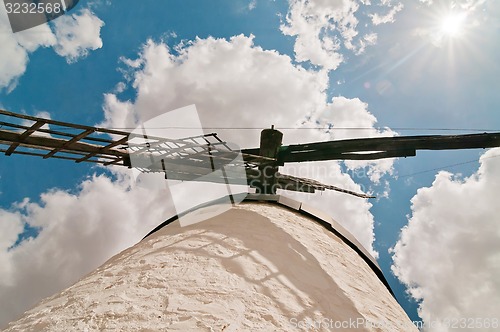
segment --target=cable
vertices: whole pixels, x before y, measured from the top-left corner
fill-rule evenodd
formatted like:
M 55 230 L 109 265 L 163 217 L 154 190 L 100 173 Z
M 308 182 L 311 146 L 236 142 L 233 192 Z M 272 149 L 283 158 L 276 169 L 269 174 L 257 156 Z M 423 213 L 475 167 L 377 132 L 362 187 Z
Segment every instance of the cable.
M 454 164 L 447 165 L 431 169 L 420 171 L 413 173 L 398 176 L 398 179 L 401 178 L 411 177 L 412 176 L 430 172 L 441 170 L 444 168 L 454 167 L 468 164 L 472 163 L 479 162 L 480 159 L 473 159 L 475 160 L 471 160 L 458 163 Z M 493 158 L 500 157 L 500 155 L 492 155 L 494 156 L 485 157 L 481 158 L 484 160 L 485 159 L 489 159 Z
M 343 130 L 374 130 L 381 131 L 389 129 L 389 130 L 402 131 L 458 131 L 465 132 L 463 131 L 482 132 L 495 132 L 500 131 L 500 129 L 463 128 L 429 128 L 395 127 L 371 128 L 373 127 L 275 127 L 279 130 L 324 130 L 328 131 Z M 151 127 L 145 129 L 164 129 L 187 130 L 197 129 L 212 130 L 261 130 L 266 128 L 260 127 L 187 127 L 181 127 L 170 126 L 166 127 Z M 106 129 L 119 130 L 134 130 L 137 128 L 127 127 L 106 127 Z

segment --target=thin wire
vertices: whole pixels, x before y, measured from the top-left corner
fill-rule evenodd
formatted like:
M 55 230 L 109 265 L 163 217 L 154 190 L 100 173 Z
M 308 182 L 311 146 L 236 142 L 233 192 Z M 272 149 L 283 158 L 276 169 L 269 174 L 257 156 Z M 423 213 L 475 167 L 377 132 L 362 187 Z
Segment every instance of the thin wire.
M 280 130 L 324 130 L 328 131 L 345 130 L 387 130 L 387 129 L 399 131 L 462 131 L 487 132 L 500 131 L 500 129 L 462 128 L 428 128 L 406 127 L 379 127 L 375 128 L 369 127 L 275 127 Z M 265 128 L 261 127 L 201 127 L 203 128 L 195 127 L 183 127 L 168 126 L 164 127 L 150 127 L 145 129 L 166 129 L 189 130 L 195 129 L 216 130 L 261 130 Z M 129 127 L 106 127 L 106 129 L 119 130 L 133 130 L 137 128 Z
M 455 167 L 468 164 L 479 162 L 480 158 L 476 159 L 475 159 L 458 163 L 443 166 L 431 169 L 416 172 L 399 176 L 398 175 L 398 179 L 401 178 L 411 177 L 411 176 L 432 172 L 439 170 L 441 170 L 444 168 Z M 492 155 L 494 156 L 485 157 L 481 158 L 484 160 L 485 159 L 489 159 L 493 158 L 500 157 L 500 155 Z

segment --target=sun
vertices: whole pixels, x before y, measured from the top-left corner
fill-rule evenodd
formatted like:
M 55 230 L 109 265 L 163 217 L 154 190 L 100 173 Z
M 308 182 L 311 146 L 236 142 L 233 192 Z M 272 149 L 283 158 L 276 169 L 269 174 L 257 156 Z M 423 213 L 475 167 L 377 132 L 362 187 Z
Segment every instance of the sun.
M 428 29 L 424 30 L 429 38 L 431 43 L 436 47 L 449 46 L 456 46 L 464 44 L 469 41 L 472 36 L 473 28 L 478 25 L 470 11 L 465 11 L 458 8 L 444 8 L 431 14 L 429 21 L 430 25 Z
M 466 16 L 465 13 L 452 13 L 454 14 L 449 14 L 442 19 L 441 24 L 441 33 L 446 36 L 453 37 L 459 37 L 463 35 Z

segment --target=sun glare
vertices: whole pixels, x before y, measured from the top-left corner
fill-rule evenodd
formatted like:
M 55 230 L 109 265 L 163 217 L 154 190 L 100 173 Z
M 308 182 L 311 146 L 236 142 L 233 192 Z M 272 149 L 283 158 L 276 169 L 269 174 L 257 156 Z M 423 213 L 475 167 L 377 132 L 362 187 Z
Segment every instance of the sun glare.
M 463 32 L 464 24 L 465 20 L 465 16 L 464 12 L 459 14 L 450 14 L 443 19 L 441 23 L 441 32 L 445 35 L 452 37 L 459 37 Z

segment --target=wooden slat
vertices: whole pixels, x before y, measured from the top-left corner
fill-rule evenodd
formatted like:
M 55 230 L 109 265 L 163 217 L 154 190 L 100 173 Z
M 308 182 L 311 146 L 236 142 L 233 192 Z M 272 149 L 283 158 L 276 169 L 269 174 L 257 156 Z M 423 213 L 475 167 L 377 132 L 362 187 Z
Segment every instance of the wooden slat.
M 417 155 L 415 150 L 402 150 L 388 151 L 368 153 L 337 153 L 329 151 L 318 150 L 316 151 L 312 151 L 292 153 L 288 155 L 283 156 L 284 160 L 279 160 L 280 164 L 283 164 L 285 162 L 302 162 L 313 161 L 336 160 L 372 160 L 389 158 L 404 157 L 409 157 Z
M 163 171 L 163 164 L 167 165 L 167 170 L 174 170 L 183 171 L 188 170 L 198 172 L 197 174 L 207 174 L 207 171 L 217 170 L 223 167 L 240 167 L 244 170 L 244 163 L 239 164 L 235 162 L 228 163 L 227 160 L 220 159 L 215 156 L 212 158 L 207 158 L 203 160 L 195 160 L 188 158 L 154 158 L 152 163 L 146 155 L 144 158 L 136 159 L 132 158 L 132 166 L 139 168 L 146 168 L 152 171 Z
M 266 157 L 258 155 L 255 155 L 247 153 L 242 152 L 242 156 L 245 162 L 256 163 L 267 164 L 271 164 L 277 162 L 277 159 L 273 158 Z
M 111 149 L 115 146 L 125 144 L 125 141 L 126 143 L 128 139 L 127 135 L 126 137 L 124 137 L 119 140 L 109 144 L 103 147 L 99 147 L 98 150 L 95 150 L 90 152 L 84 157 L 77 160 L 75 161 L 78 163 L 85 161 L 97 155 L 104 154 L 114 154 L 119 150 Z M 119 155 L 123 157 L 123 156 L 128 155 L 126 152 L 122 152 L 124 153 L 117 154 Z
M 295 185 L 299 188 L 304 185 L 306 189 L 312 188 L 323 191 L 327 189 L 340 192 L 349 194 L 357 197 L 366 198 L 376 198 L 373 196 L 367 195 L 363 193 L 359 193 L 331 185 L 324 184 L 318 181 L 310 179 L 297 177 L 292 176 L 278 173 L 277 174 L 278 183 L 283 186 L 283 189 L 290 190 Z M 287 185 L 291 188 L 289 189 L 285 186 Z M 297 189 L 297 191 L 303 191 L 301 190 Z M 306 192 L 311 192 L 309 191 L 303 190 Z
M 86 130 L 65 143 L 60 147 L 54 149 L 43 157 L 45 159 L 52 157 L 54 155 L 58 152 L 68 147 L 72 144 L 89 135 L 95 131 L 92 129 L 88 129 Z
M 209 182 L 225 183 L 225 179 L 229 184 L 238 184 L 247 183 L 247 178 L 244 168 L 241 171 L 237 170 L 226 169 L 225 172 L 220 172 L 226 176 L 216 176 L 211 169 L 191 167 L 178 167 L 177 165 L 167 164 L 165 166 L 167 179 L 170 180 Z M 165 171 L 155 171 L 145 170 L 144 173 L 165 173 Z
M 10 156 L 19 145 L 29 136 L 44 125 L 46 124 L 44 121 L 40 120 L 36 122 L 32 125 L 32 126 L 20 135 L 19 134 L 18 140 L 12 143 L 11 145 L 5 153 L 5 155 Z

